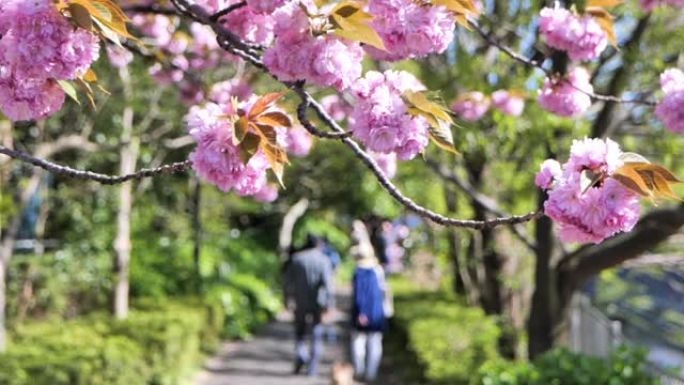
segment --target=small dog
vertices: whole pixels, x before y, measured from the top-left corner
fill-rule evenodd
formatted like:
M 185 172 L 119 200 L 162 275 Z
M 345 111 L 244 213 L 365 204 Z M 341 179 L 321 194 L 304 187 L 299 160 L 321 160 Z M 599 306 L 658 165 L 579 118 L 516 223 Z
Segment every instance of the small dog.
M 353 368 L 351 364 L 346 362 L 335 362 L 332 367 L 331 375 L 332 385 L 354 385 L 354 381 L 353 378 L 354 372 Z

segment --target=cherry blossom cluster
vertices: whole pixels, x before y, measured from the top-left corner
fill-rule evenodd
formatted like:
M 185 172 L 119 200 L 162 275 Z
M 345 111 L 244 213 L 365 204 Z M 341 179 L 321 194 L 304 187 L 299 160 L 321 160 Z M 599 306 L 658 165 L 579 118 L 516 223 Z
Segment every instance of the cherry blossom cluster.
M 266 173 L 271 167 L 264 152 L 260 149 L 245 163 L 241 157 L 241 150 L 234 136 L 234 121 L 230 118 L 250 109 L 258 98 L 251 94 L 251 90 L 243 88 L 244 85 L 236 81 L 220 82 L 211 93 L 216 102 L 207 102 L 200 106 L 192 106 L 185 119 L 187 130 L 198 145 L 189 157 L 193 168 L 201 179 L 215 185 L 224 192 L 234 191 L 240 196 L 252 196 L 256 199 L 265 202 L 271 202 L 278 197 L 277 186 L 268 183 Z M 297 126 L 289 129 L 280 126 L 275 129 L 277 145 L 281 147 L 294 156 L 306 156 L 312 147 L 313 138 L 303 127 Z M 237 97 L 241 93 L 248 96 L 245 101 L 236 103 Z
M 189 158 L 197 175 L 205 181 L 215 185 L 224 192 L 234 190 L 241 196 L 255 195 L 267 186 L 266 172 L 270 167 L 264 154 L 260 151 L 256 154 L 245 165 L 240 156 L 240 149 L 234 144 L 232 122 L 225 117 L 235 113 L 230 104 L 222 104 L 208 103 L 202 106 L 193 106 L 186 117 L 187 129 L 190 134 L 197 143 L 196 149 L 191 153 Z
M 386 50 L 384 51 L 371 47 L 365 48 L 374 59 L 389 61 L 424 57 L 432 53 L 441 53 L 445 51 L 453 39 L 455 26 L 454 15 L 443 6 L 434 6 L 411 0 L 370 0 L 368 6 L 369 12 L 375 16 L 372 26 L 379 34 L 383 40 Z
M 541 107 L 555 114 L 565 117 L 574 117 L 579 115 L 586 111 L 591 105 L 591 99 L 589 94 L 593 93 L 593 87 L 590 82 L 590 76 L 586 69 L 580 67 L 576 67 L 569 72 L 565 78 L 555 76 L 550 78 L 546 78 L 543 86 L 539 93 L 538 102 Z
M 93 33 L 80 28 L 75 28 L 54 6 L 51 0 L 35 0 L 30 2 L 18 0 L 4 0 L 0 6 L 0 110 L 11 119 L 17 121 L 44 118 L 57 112 L 63 104 L 66 95 L 57 81 L 64 80 L 72 80 L 84 75 L 99 56 L 99 40 Z
M 487 113 L 492 105 L 506 115 L 515 116 L 520 116 L 524 110 L 525 102 L 524 96 L 519 93 L 501 89 L 496 91 L 489 97 L 478 91 L 465 93 L 458 97 L 451 107 L 452 111 L 463 120 L 470 121 L 478 121 Z
M 541 188 L 547 190 L 548 198 L 544 205 L 545 214 L 552 218 L 559 227 L 559 237 L 564 242 L 599 243 L 609 237 L 621 232 L 629 231 L 635 226 L 640 214 L 639 196 L 632 192 L 610 177 L 622 164 L 620 157 L 622 153 L 618 144 L 609 139 L 586 139 L 573 141 L 568 161 L 562 165 L 554 159 L 545 160 L 534 182 Z
M 560 7 L 557 5 L 553 8 L 544 8 L 540 13 L 540 31 L 544 39 L 548 45 L 556 49 L 567 52 L 568 56 L 573 60 L 581 61 L 597 59 L 608 45 L 608 38 L 606 33 L 596 19 L 589 15 L 579 15 L 575 12 Z
M 653 10 L 659 6 L 684 7 L 684 0 L 640 0 L 640 4 L 644 10 L 649 12 Z
M 406 72 L 389 70 L 383 73 L 370 71 L 362 78 L 356 81 L 352 88 L 355 101 L 349 124 L 349 128 L 355 138 L 365 145 L 370 150 L 382 154 L 395 153 L 400 160 L 408 160 L 413 158 L 424 150 L 428 143 L 428 121 L 423 117 L 409 114 L 407 105 L 402 96 L 407 91 L 421 91 L 426 88 L 412 75 Z
M 684 72 L 678 69 L 673 68 L 667 70 L 661 74 L 660 79 L 661 87 L 665 94 L 662 100 L 657 106 L 655 111 L 656 115 L 664 124 L 670 130 L 679 133 L 684 133 Z
M 365 53 L 359 43 L 350 41 L 340 38 L 329 32 L 311 33 L 316 26 L 303 9 L 304 5 L 296 2 L 292 2 L 281 7 L 274 12 L 275 25 L 274 30 L 276 36 L 274 45 L 265 51 L 263 60 L 268 69 L 281 80 L 288 81 L 305 80 L 320 86 L 333 87 L 341 91 L 346 89 L 357 79 L 361 76 L 362 70 L 361 62 Z M 308 13 L 313 14 L 317 12 L 314 5 L 310 5 Z

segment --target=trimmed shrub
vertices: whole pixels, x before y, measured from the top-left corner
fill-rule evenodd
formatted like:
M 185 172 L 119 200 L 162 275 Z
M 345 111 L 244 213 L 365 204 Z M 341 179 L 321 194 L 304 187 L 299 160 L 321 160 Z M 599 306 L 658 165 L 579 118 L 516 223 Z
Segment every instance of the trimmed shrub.
M 656 385 L 660 382 L 648 374 L 645 365 L 645 351 L 623 347 L 616 350 L 609 359 L 604 359 L 573 353 L 565 349 L 556 349 L 541 356 L 532 363 L 524 362 L 495 362 L 487 364 L 481 369 L 478 384 L 487 385 Z
M 179 383 L 201 362 L 201 351 L 216 347 L 223 323 L 222 312 L 198 300 L 189 299 L 178 302 L 163 302 L 141 301 L 139 308 L 132 311 L 127 319 L 122 321 L 111 321 L 108 315 L 92 315 L 75 321 L 61 322 L 39 322 L 21 326 L 14 333 L 7 353 L 0 354 L 0 385 L 174 385 Z
M 403 281 L 394 281 L 392 285 L 395 295 L 395 324 L 406 334 L 409 347 L 415 354 L 422 369 L 424 379 L 431 384 L 448 384 L 452 385 L 469 384 L 473 376 L 485 362 L 498 359 L 497 345 L 500 332 L 494 318 L 486 316 L 481 309 L 468 307 L 454 298 L 442 292 L 420 290 L 407 284 Z

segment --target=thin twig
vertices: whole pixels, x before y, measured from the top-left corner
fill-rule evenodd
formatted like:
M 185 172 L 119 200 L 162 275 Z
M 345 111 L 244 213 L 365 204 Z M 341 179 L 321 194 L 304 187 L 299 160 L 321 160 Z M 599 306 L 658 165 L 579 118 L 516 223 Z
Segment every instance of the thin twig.
M 247 5 L 246 1 L 242 1 L 237 3 L 233 4 L 226 8 L 214 14 L 210 17 L 210 21 L 213 23 L 217 22 L 220 18 L 229 14 L 230 13 Z
M 505 45 L 493 37 L 492 34 L 485 32 L 476 21 L 471 20 L 470 24 L 488 44 L 495 47 L 513 59 L 523 64 L 540 69 L 549 78 L 556 75 L 551 70 L 544 68 L 543 63 L 525 56 L 516 52 L 511 48 Z M 638 104 L 650 106 L 654 106 L 658 103 L 649 100 L 633 99 L 625 99 L 610 95 L 605 95 L 589 92 L 573 85 L 568 82 L 572 87 L 596 100 L 625 104 Z
M 149 6 L 141 5 L 134 5 L 128 6 L 122 8 L 124 12 L 129 13 L 136 13 L 151 14 L 171 16 L 178 16 L 179 14 L 177 10 L 173 8 L 168 8 L 162 7 L 155 5 L 147 5 Z

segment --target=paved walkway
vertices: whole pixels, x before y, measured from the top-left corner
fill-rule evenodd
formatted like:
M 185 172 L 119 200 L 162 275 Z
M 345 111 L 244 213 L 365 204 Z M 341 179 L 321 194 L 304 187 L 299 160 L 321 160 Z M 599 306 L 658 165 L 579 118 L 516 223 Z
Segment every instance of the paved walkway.
M 348 313 L 339 313 L 336 318 L 337 343 L 326 342 L 324 355 L 320 365 L 319 376 L 313 378 L 302 375 L 293 375 L 294 349 L 294 333 L 290 314 L 284 314 L 256 334 L 252 340 L 241 342 L 229 342 L 224 344 L 215 355 L 206 362 L 204 368 L 195 378 L 194 385 L 327 385 L 331 383 L 330 372 L 332 364 L 337 361 L 348 361 L 348 327 Z M 342 291 L 338 290 L 339 295 L 338 302 L 339 309 L 348 309 L 349 291 Z

